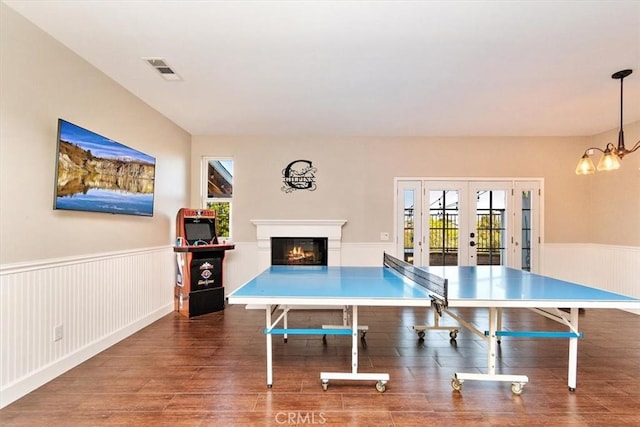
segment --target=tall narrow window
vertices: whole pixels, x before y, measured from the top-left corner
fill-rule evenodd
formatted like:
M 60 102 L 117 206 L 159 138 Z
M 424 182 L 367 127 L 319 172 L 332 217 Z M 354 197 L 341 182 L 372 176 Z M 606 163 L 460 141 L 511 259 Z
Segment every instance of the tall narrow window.
M 409 263 L 414 263 L 414 237 L 415 233 L 414 224 L 414 190 L 404 190 L 404 229 L 403 238 L 404 260 Z
M 531 200 L 532 192 L 529 190 L 523 190 L 522 193 L 521 234 L 522 232 L 521 241 L 521 268 L 527 271 L 531 271 L 532 234 L 532 217 Z
M 204 188 L 204 194 L 203 207 L 216 210 L 216 221 L 218 238 L 223 239 L 231 239 L 231 217 L 233 193 L 233 177 L 234 167 L 232 159 L 224 158 L 205 158 L 203 162 Z

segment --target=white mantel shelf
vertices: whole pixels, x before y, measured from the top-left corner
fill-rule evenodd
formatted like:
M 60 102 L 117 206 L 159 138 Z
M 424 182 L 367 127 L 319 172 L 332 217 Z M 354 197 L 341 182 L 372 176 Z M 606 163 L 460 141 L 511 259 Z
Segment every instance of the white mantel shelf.
M 251 220 L 252 223 L 256 225 L 291 225 L 295 226 L 300 225 L 315 225 L 340 226 L 344 225 L 348 221 L 344 220 L 315 220 L 289 219 L 285 220 L 271 219 L 264 219 L 260 220 Z
M 347 221 L 345 220 L 287 220 L 268 219 L 250 220 L 257 227 L 258 265 L 259 271 L 263 271 L 271 265 L 271 237 L 319 237 L 328 239 L 327 264 L 331 266 L 339 266 L 341 263 L 341 250 L 342 228 Z

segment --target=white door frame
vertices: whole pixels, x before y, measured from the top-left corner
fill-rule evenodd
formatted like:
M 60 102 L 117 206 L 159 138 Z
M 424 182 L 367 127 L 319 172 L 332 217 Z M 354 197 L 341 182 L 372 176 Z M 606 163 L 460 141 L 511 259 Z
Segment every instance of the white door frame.
M 522 191 L 530 191 L 531 211 L 527 219 L 531 224 L 527 224 L 531 230 L 530 239 L 531 248 L 530 271 L 539 273 L 541 266 L 541 247 L 544 240 L 543 236 L 544 230 L 543 178 L 447 178 L 409 177 L 405 178 L 395 178 L 395 206 L 394 225 L 397 256 L 401 258 L 404 256 L 404 190 L 414 191 L 414 257 L 416 265 L 428 265 L 428 250 L 429 222 L 422 219 L 429 213 L 429 190 L 460 190 L 459 211 L 475 209 L 475 189 L 500 190 L 510 191 L 506 208 L 508 215 L 507 222 L 508 234 L 506 238 L 505 259 L 502 264 L 516 268 L 521 268 L 523 236 Z M 469 221 L 465 224 L 461 221 L 459 230 L 460 236 L 465 236 L 465 243 L 461 242 L 458 255 L 460 260 L 470 258 L 469 246 L 466 242 L 471 229 L 475 229 L 475 215 L 469 215 Z M 463 197 L 463 191 L 467 196 Z

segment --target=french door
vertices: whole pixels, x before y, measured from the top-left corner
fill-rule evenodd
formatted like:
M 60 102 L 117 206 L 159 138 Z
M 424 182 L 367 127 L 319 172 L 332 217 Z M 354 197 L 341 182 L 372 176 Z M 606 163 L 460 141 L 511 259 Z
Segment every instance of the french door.
M 408 262 L 418 265 L 502 265 L 537 272 L 539 247 L 541 236 L 540 218 L 541 194 L 541 182 L 537 180 L 397 180 L 397 253 Z

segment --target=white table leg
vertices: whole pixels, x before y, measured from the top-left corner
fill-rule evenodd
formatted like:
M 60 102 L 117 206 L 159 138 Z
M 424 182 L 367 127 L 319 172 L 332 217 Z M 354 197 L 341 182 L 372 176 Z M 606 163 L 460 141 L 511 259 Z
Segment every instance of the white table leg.
M 273 384 L 273 377 L 272 354 L 272 334 L 268 333 L 264 335 L 266 335 L 266 348 L 267 370 L 267 387 L 271 388 Z M 270 330 L 272 326 L 272 322 L 271 305 L 266 305 L 265 314 L 266 312 L 266 329 Z
M 496 361 L 497 339 L 496 333 L 497 329 L 497 309 L 490 306 L 489 311 L 489 327 L 488 348 L 488 375 L 495 375 L 496 369 Z
M 528 382 L 528 377 L 521 375 L 514 375 L 496 374 L 496 358 L 498 338 L 497 333 L 497 325 L 502 322 L 499 319 L 502 314 L 500 308 L 489 307 L 489 327 L 487 339 L 488 347 L 487 363 L 488 367 L 486 374 L 466 373 L 455 373 L 451 383 L 454 390 L 460 391 L 465 380 L 494 381 L 512 382 L 511 390 L 514 394 L 518 395 L 522 393 L 524 385 Z
M 577 384 L 577 364 L 578 342 L 578 338 L 569 338 L 569 350 L 568 373 L 568 387 L 570 391 L 575 391 Z M 576 332 L 578 330 L 579 308 L 570 308 L 570 322 Z
M 283 324 L 285 329 L 289 328 L 288 327 L 288 312 L 289 308 L 287 307 L 282 308 L 285 310 L 284 313 Z M 285 344 L 288 340 L 288 334 L 285 333 L 283 337 Z
M 352 373 L 356 375 L 358 368 L 358 306 L 353 306 L 352 309 Z
M 503 312 L 503 308 L 499 307 L 498 309 L 497 307 L 497 323 L 496 330 L 501 331 L 502 329 Z M 500 343 L 501 341 L 500 337 L 497 338 L 497 343 Z
M 384 392 L 389 378 L 389 373 L 358 373 L 358 337 L 359 333 L 358 320 L 358 306 L 354 306 L 351 308 L 352 312 L 351 326 L 352 346 L 352 366 L 351 372 L 321 372 L 320 375 L 321 383 L 324 390 L 326 391 L 330 380 L 334 379 L 341 380 L 356 380 L 377 381 L 376 388 L 379 392 Z

